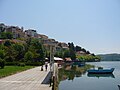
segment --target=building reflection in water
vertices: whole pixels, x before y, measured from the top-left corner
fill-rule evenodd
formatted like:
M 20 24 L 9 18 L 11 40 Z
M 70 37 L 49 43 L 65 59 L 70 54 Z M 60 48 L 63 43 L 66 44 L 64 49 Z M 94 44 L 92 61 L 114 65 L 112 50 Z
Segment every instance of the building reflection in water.
M 81 68 L 79 65 L 67 64 L 68 65 L 64 65 L 63 68 L 62 67 L 59 71 L 59 80 L 62 81 L 67 79 L 68 80 L 74 80 L 75 77 L 80 77 L 87 72 L 87 70 L 94 67 L 93 65 L 86 64 L 85 66 L 81 66 Z

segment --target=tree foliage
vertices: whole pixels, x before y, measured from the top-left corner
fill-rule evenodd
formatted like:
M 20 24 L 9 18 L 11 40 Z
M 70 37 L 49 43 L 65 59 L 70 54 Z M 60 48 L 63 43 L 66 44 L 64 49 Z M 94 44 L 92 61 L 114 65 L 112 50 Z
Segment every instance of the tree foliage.
M 69 48 L 70 52 L 70 57 L 73 61 L 74 60 L 76 59 L 76 55 L 75 48 L 73 43 L 68 43 Z
M 13 41 L 8 39 L 3 42 L 5 43 L 1 44 L 0 45 L 0 58 L 5 60 L 7 64 L 7 62 L 12 62 L 18 64 L 16 63 L 27 62 L 29 61 L 30 62 L 29 64 L 33 62 L 37 62 L 38 64 L 36 65 L 40 65 L 39 62 L 43 63 L 45 56 L 45 51 L 43 45 L 40 40 L 32 38 L 31 38 L 27 41 L 26 39 L 26 42 L 20 42 L 20 40 L 15 40 L 18 42 L 13 42 Z
M 13 38 L 13 34 L 9 32 L 1 32 L 0 35 L 1 37 L 0 38 L 3 39 L 12 39 Z
M 3 59 L 4 59 L 5 55 L 5 51 L 1 49 L 0 50 L 0 58 Z
M 77 56 L 78 60 L 81 61 L 89 62 L 94 61 L 100 61 L 100 58 L 98 56 L 88 55 L 85 55 L 81 56 Z
M 0 65 L 1 69 L 3 69 L 5 65 L 5 60 L 0 58 Z
M 23 45 L 19 43 L 15 43 L 17 44 L 13 44 L 12 47 L 14 50 L 16 54 L 16 57 L 15 57 L 17 61 L 21 60 L 24 56 L 25 52 L 25 48 L 24 45 Z
M 4 44 L 4 46 L 9 47 L 7 46 L 11 46 L 11 44 L 10 40 L 6 40 Z
M 76 46 L 75 48 L 76 52 L 79 51 L 81 51 L 82 48 L 80 46 Z
M 64 52 L 64 56 L 62 57 L 66 58 L 69 58 L 70 56 L 70 51 L 69 50 L 65 50 Z
M 34 60 L 33 59 L 33 53 L 31 51 L 27 51 L 29 52 L 26 52 L 24 58 L 26 62 Z
M 33 53 L 34 57 L 33 57 L 35 61 L 40 61 L 44 59 L 45 57 L 45 53 L 44 48 L 40 41 L 37 39 L 32 39 L 29 46 L 28 51 L 31 51 Z

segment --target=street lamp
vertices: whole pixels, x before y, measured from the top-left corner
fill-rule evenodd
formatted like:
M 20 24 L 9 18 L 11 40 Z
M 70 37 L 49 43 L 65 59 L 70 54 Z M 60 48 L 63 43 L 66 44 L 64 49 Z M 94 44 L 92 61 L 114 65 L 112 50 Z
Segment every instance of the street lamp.
M 56 44 L 59 42 L 55 41 L 53 42 L 49 42 L 50 50 L 50 72 L 54 72 L 53 71 L 54 66 L 53 68 L 54 64 L 53 66 L 54 62 L 54 57 L 56 46 Z
M 56 46 L 58 42 L 52 39 L 48 39 L 43 41 L 44 45 L 48 45 L 50 48 L 50 71 L 51 73 L 53 69 L 52 68 L 54 67 L 51 67 L 55 65 L 53 65 L 54 63 L 54 55 Z
M 51 74 L 50 81 L 50 85 L 51 87 L 51 82 L 53 77 L 54 65 L 54 59 L 55 49 L 58 42 L 52 39 L 46 39 L 48 40 L 44 40 L 44 44 L 50 46 L 50 76 Z M 53 85 L 53 87 L 54 87 L 54 86 Z M 53 89 L 53 88 L 52 87 L 52 89 Z

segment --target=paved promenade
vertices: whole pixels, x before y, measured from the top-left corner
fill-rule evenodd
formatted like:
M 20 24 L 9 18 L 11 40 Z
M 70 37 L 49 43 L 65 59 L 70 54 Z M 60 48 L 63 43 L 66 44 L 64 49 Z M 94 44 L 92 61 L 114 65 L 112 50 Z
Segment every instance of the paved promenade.
M 40 67 L 37 67 L 26 71 L 24 71 L 20 73 L 16 74 L 0 79 L 0 90 L 51 90 L 51 87 L 49 87 L 49 84 L 45 84 L 49 81 L 47 80 L 49 79 L 45 79 L 49 72 L 49 70 L 47 71 L 45 71 L 45 67 L 43 72 L 42 70 L 41 72 Z M 44 84 L 42 84 L 43 82 Z

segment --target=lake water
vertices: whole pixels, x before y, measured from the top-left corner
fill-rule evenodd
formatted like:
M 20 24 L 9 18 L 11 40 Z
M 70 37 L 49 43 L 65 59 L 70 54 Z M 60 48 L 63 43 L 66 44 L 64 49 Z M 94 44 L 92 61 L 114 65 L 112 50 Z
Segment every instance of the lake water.
M 95 65 L 95 67 L 111 68 L 115 68 L 115 69 L 113 73 L 113 74 L 94 75 L 87 75 L 89 74 L 85 71 L 84 70 L 82 74 L 80 71 L 80 73 L 77 71 L 81 70 L 82 72 L 83 68 L 82 66 L 82 70 L 77 67 L 77 69 L 75 68 L 71 69 L 71 67 L 66 67 L 65 71 L 64 69 L 60 71 L 61 75 L 59 75 L 59 76 L 61 80 L 59 84 L 58 90 L 119 90 L 117 85 L 120 84 L 120 62 L 118 61 L 113 61 L 115 62 L 111 61 L 107 62 L 105 61 L 101 61 L 103 62 L 96 62 L 86 63 L 88 64 Z

